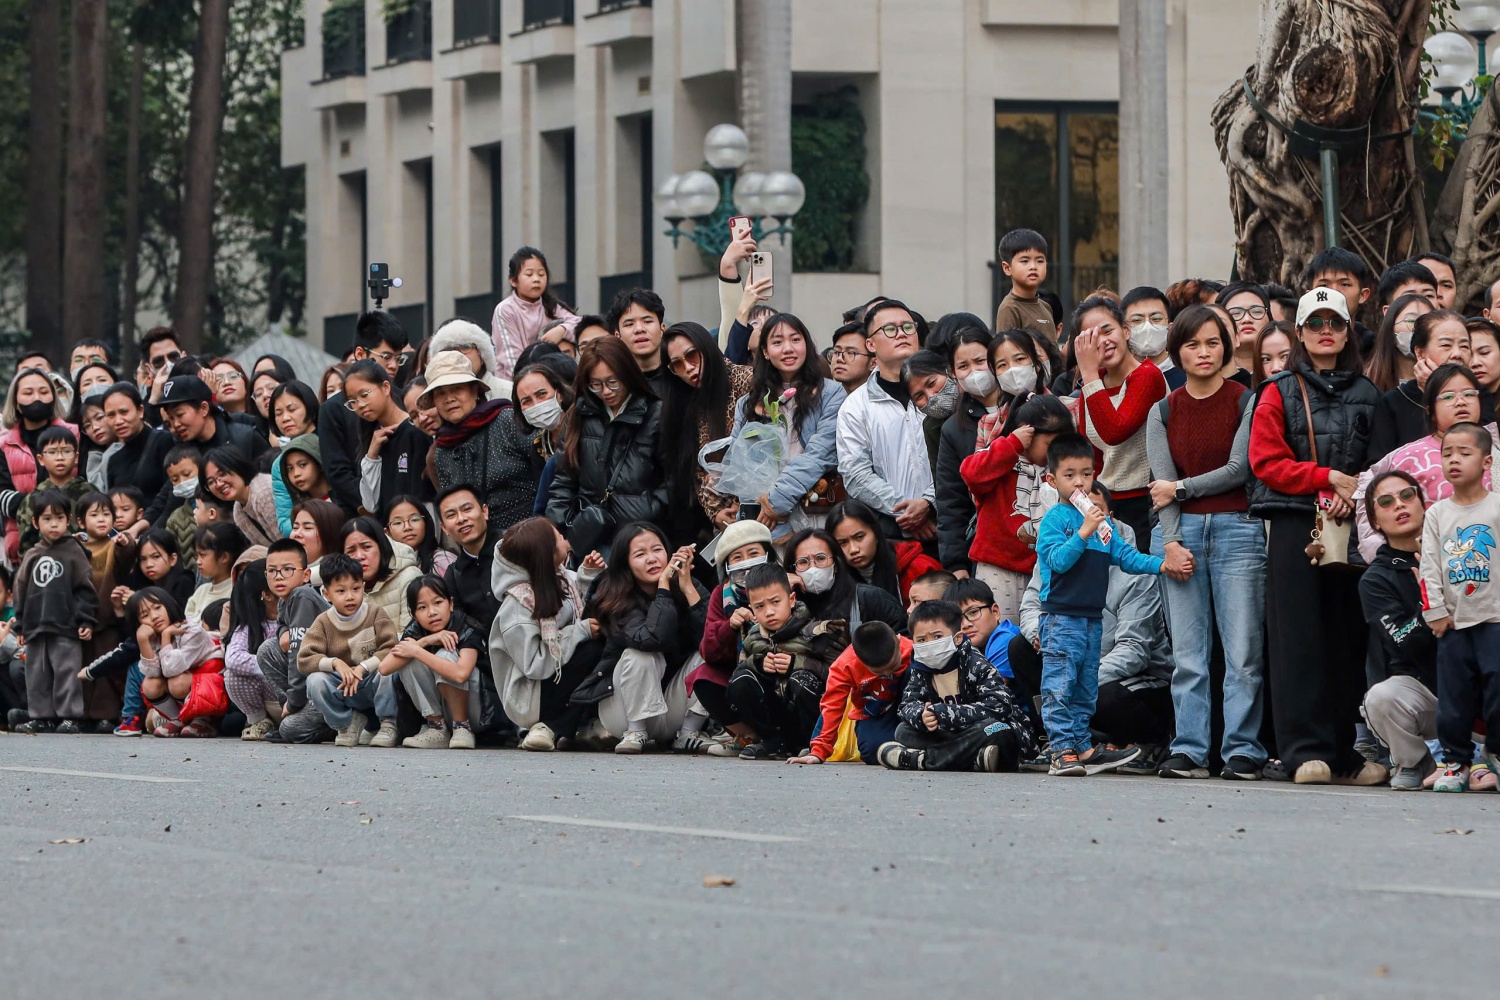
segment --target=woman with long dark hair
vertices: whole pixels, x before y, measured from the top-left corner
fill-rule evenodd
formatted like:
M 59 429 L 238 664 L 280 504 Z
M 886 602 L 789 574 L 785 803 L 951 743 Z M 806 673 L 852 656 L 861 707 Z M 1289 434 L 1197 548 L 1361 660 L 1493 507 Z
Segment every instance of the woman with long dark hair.
M 1362 620 L 1355 571 L 1341 565 L 1315 566 L 1308 551 L 1318 518 L 1352 519 L 1356 478 L 1369 462 L 1371 416 L 1381 394 L 1363 374 L 1360 352 L 1343 296 L 1335 290 L 1313 289 L 1299 301 L 1295 341 L 1288 369 L 1260 388 L 1250 438 L 1250 513 L 1268 522 L 1266 588 L 1268 673 L 1277 746 L 1284 768 L 1303 784 L 1353 783 L 1374 785 L 1384 780 L 1384 768 L 1366 762 L 1354 748 L 1359 709 L 1365 689 L 1365 632 L 1347 628 L 1349 622 Z
M 500 541 L 492 570 L 492 590 L 501 604 L 491 627 L 490 664 L 506 715 L 516 726 L 528 730 L 521 749 L 542 752 L 556 750 L 558 739 L 573 739 L 585 712 L 569 701 L 574 691 L 593 670 L 603 649 L 598 620 L 584 617 L 584 595 L 604 566 L 596 554 L 590 557 L 576 574 L 565 566 L 572 550 L 553 524 L 544 517 L 533 517 L 513 525 Z
M 399 630 L 403 630 L 411 623 L 411 610 L 404 599 L 407 586 L 422 573 L 415 551 L 405 544 L 392 541 L 373 517 L 361 516 L 346 521 L 341 534 L 342 552 L 359 563 L 364 577 L 366 600 L 382 609 Z
M 782 566 L 790 573 L 803 601 L 817 620 L 845 620 L 851 633 L 863 622 L 882 621 L 898 632 L 908 631 L 905 607 L 890 592 L 861 580 L 857 572 L 851 568 L 838 541 L 825 529 L 805 529 L 789 538 Z
M 226 634 L 224 683 L 229 699 L 245 715 L 247 723 L 240 736 L 243 741 L 262 741 L 278 724 L 283 696 L 266 678 L 258 665 L 257 654 L 262 642 L 276 637 L 278 598 L 270 592 L 266 572 L 266 560 L 259 559 L 242 566 L 231 590 L 228 630 Z
M 667 473 L 671 508 L 676 516 L 670 532 L 677 538 L 705 541 L 715 528 L 722 528 L 737 516 L 738 506 L 734 498 L 724 497 L 710 489 L 709 478 L 698 461 L 698 451 L 709 442 L 727 437 L 739 402 L 750 389 L 753 374 L 750 367 L 730 363 L 721 353 L 715 339 L 698 323 L 682 322 L 667 328 L 661 340 L 668 370 L 675 378 L 663 381 L 662 427 L 663 431 L 662 452 L 668 461 Z
M 939 559 L 945 568 L 961 577 L 970 573 L 970 529 L 974 522 L 975 505 L 960 472 L 961 463 L 973 453 L 981 421 L 998 411 L 1001 391 L 989 360 L 989 349 L 993 339 L 987 330 L 977 327 L 959 329 L 949 336 L 947 356 L 950 372 L 962 390 L 956 410 L 942 426 L 934 472 Z
M 419 563 L 424 573 L 442 576 L 455 559 L 454 554 L 440 547 L 435 526 L 425 503 L 412 495 L 399 495 L 392 498 L 385 510 L 386 535 L 394 542 L 399 542 L 412 548 L 417 554 Z
M 1470 336 L 1464 316 L 1454 310 L 1433 310 L 1419 315 L 1413 325 L 1410 346 L 1414 359 L 1413 376 L 1382 394 L 1372 413 L 1369 443 L 1372 455 L 1382 455 L 1426 435 L 1429 430 L 1428 415 L 1424 400 L 1425 379 L 1436 367 L 1451 361 L 1465 365 L 1469 364 L 1471 348 Z
M 1365 375 L 1383 392 L 1388 392 L 1415 375 L 1415 356 L 1411 345 L 1417 319 L 1435 308 L 1426 296 L 1418 293 L 1410 293 L 1398 297 L 1388 308 L 1375 335 L 1374 348 L 1365 368 Z
M 544 254 L 536 247 L 524 246 L 513 253 L 508 262 L 508 280 L 513 292 L 496 305 L 492 318 L 492 336 L 497 361 L 496 376 L 510 380 L 521 351 L 541 337 L 543 330 L 557 320 L 562 318 L 567 337 L 571 338 L 579 318 L 553 294 L 551 289 L 550 272 Z
M 760 522 L 770 528 L 774 538 L 783 538 L 793 532 L 822 525 L 833 492 L 843 493 L 837 474 L 836 436 L 838 411 L 847 395 L 842 386 L 824 375 L 824 368 L 805 323 L 792 314 L 776 313 L 766 323 L 753 354 L 753 370 L 749 390 L 735 407 L 732 434 L 738 435 L 746 423 L 767 421 L 767 399 L 777 404 L 790 425 L 791 457 L 768 492 L 760 497 Z M 782 399 L 791 390 L 791 398 Z
M 596 705 L 601 728 L 619 740 L 613 751 L 620 754 L 639 754 L 651 740 L 662 743 L 673 741 L 687 712 L 686 674 L 700 661 L 697 645 L 705 625 L 709 594 L 690 574 L 694 555 L 691 545 L 670 552 L 665 535 L 653 525 L 634 521 L 620 528 L 611 545 L 611 558 L 584 615 L 598 620 L 606 644 L 596 667 L 571 694 L 573 704 Z
M 825 528 L 839 545 L 849 566 L 861 580 L 881 588 L 905 605 L 908 601 L 910 584 L 923 574 L 942 568 L 938 561 L 924 553 L 921 543 L 907 540 L 891 542 L 881 534 L 878 516 L 872 508 L 859 500 L 846 500 L 830 509 Z
M 666 524 L 668 495 L 661 451 L 662 405 L 623 341 L 612 337 L 589 341 L 580 353 L 574 405 L 565 419 L 546 516 L 563 531 L 578 552 L 584 554 L 607 547 L 617 525 L 633 521 Z

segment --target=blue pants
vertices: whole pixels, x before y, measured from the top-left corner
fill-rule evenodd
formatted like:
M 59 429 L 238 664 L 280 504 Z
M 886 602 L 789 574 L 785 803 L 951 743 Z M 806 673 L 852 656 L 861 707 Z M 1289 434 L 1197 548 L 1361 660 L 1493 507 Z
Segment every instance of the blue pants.
M 855 734 L 861 759 L 865 764 L 879 765 L 877 753 L 880 746 L 884 743 L 894 740 L 899 717 L 893 705 L 890 710 L 878 717 L 855 721 Z M 822 720 L 820 715 L 812 731 L 811 739 L 815 740 L 821 732 Z
M 309 702 L 317 706 L 327 724 L 335 730 L 343 730 L 351 723 L 353 711 L 372 712 L 381 720 L 396 720 L 398 708 L 393 675 L 381 675 L 375 670 L 364 677 L 353 695 L 344 695 L 339 688 L 339 676 L 333 673 L 318 672 L 308 675 L 306 688 Z
M 134 716 L 144 716 L 144 703 L 141 694 L 141 687 L 143 675 L 138 662 L 129 665 L 125 686 L 122 713 L 122 719 L 128 719 Z
M 1081 755 L 1091 749 L 1090 723 L 1095 711 L 1098 694 L 1098 673 L 1101 654 L 1102 618 L 1084 618 L 1044 612 L 1040 618 L 1042 716 L 1053 753 L 1070 749 Z

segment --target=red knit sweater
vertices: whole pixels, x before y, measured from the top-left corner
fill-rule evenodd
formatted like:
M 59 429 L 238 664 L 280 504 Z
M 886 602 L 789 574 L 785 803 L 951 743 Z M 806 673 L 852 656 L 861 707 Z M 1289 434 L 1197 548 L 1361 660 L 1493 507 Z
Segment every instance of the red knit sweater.
M 1036 563 L 1036 552 L 1017 535 L 1028 520 L 1026 510 L 1018 510 L 1016 493 L 1018 479 L 1016 468 L 1022 452 L 1021 441 L 1013 433 L 966 457 L 960 465 L 960 472 L 976 504 L 977 516 L 976 534 L 969 553 L 971 559 L 1018 573 L 1031 573 Z
M 1083 389 L 1083 415 L 1079 428 L 1096 447 L 1096 474 L 1118 499 L 1146 495 L 1151 471 L 1146 453 L 1145 422 L 1152 406 L 1167 395 L 1165 377 L 1151 361 L 1144 361 L 1126 377 L 1121 386 L 1113 390 L 1091 383 Z
M 1186 479 L 1216 471 L 1227 465 L 1240 422 L 1241 398 L 1246 391 L 1239 383 L 1226 380 L 1216 392 L 1204 399 L 1192 397 L 1184 386 L 1168 395 L 1169 414 L 1166 429 L 1172 459 L 1177 468 L 1179 479 Z M 1204 514 L 1247 510 L 1249 501 L 1242 485 L 1228 492 L 1181 502 L 1179 507 L 1183 513 Z

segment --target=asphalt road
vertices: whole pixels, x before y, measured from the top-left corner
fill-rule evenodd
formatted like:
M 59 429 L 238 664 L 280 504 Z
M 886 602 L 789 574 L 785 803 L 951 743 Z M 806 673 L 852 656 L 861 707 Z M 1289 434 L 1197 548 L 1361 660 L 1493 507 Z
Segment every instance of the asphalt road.
M 1444 997 L 1493 995 L 1492 938 L 1500 889 L 1495 863 L 1500 797 L 1133 778 L 895 773 L 853 764 L 812 767 L 694 758 L 249 746 L 233 741 L 0 736 L 0 844 L 7 904 L 0 932 L 0 980 L 7 996 L 483 998 L 812 997 L 1101 997 Z M 734 878 L 734 886 L 705 886 L 706 877 Z

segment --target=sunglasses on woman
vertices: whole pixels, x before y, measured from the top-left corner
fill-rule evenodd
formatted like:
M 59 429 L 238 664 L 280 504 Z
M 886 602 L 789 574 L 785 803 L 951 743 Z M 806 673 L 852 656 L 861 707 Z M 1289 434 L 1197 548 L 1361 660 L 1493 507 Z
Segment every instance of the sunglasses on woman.
M 695 347 L 689 349 L 680 357 L 669 359 L 669 368 L 672 373 L 680 375 L 685 373 L 691 368 L 700 367 L 702 356 L 700 350 Z
M 1325 317 L 1313 316 L 1305 320 L 1303 324 L 1304 328 L 1315 333 L 1326 328 L 1333 332 L 1345 332 L 1348 328 L 1348 321 L 1339 316 Z
M 1404 503 L 1410 502 L 1418 497 L 1415 487 L 1408 486 L 1403 488 L 1394 494 L 1383 494 L 1375 498 L 1376 505 L 1383 509 L 1388 509 L 1394 506 L 1398 499 Z

